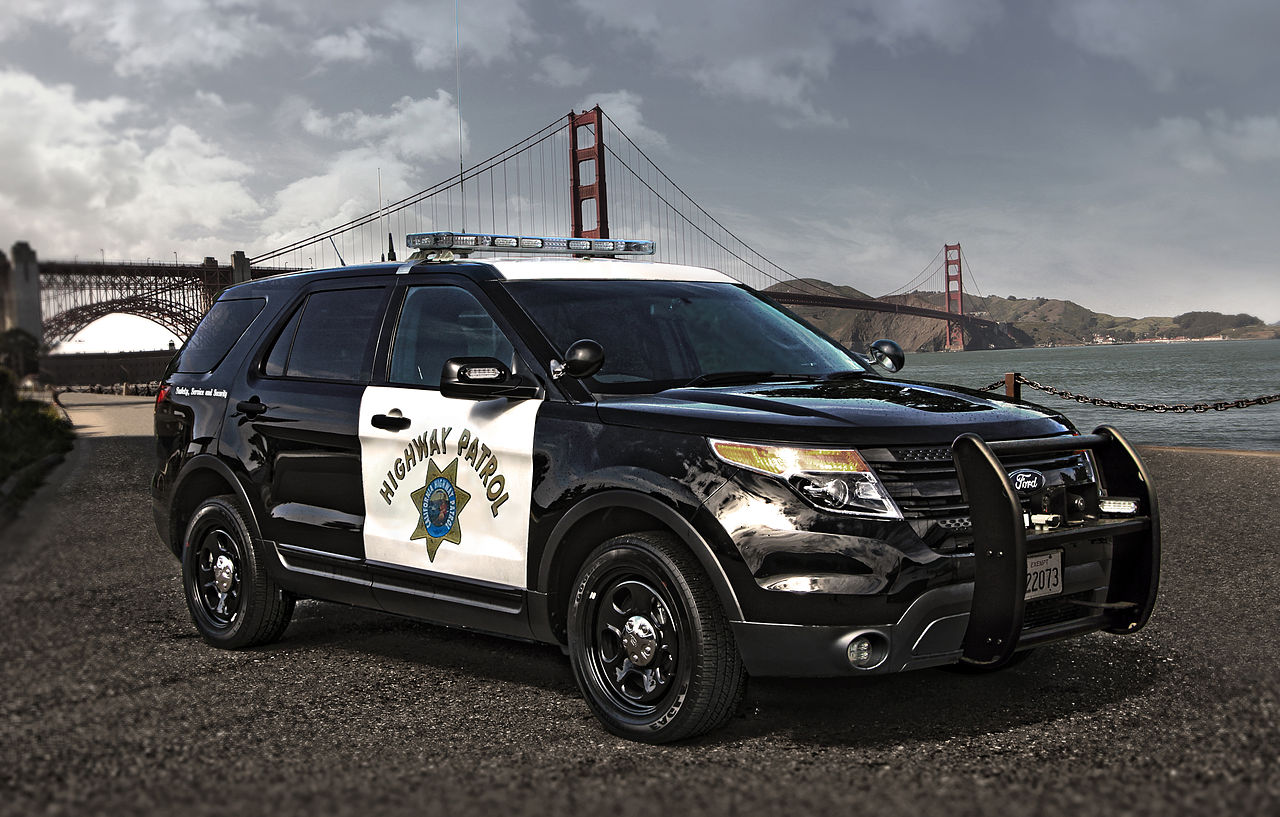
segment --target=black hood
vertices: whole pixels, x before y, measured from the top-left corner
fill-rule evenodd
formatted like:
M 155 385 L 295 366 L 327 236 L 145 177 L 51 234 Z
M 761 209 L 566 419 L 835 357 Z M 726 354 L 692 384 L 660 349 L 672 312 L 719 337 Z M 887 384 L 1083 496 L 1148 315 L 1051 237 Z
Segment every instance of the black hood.
M 868 377 L 854 379 L 806 383 L 774 383 L 733 387 L 672 389 L 652 395 L 603 397 L 597 406 L 602 421 L 606 423 L 746 440 L 857 445 L 947 445 L 959 435 L 971 431 L 988 440 L 1058 435 L 1074 430 L 1062 416 L 1029 404 L 1011 402 L 970 390 L 937 385 Z

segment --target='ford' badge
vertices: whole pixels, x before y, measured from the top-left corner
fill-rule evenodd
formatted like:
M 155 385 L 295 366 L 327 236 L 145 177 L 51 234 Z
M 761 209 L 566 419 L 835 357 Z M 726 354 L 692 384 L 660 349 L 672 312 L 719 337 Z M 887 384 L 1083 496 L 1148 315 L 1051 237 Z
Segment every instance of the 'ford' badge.
M 1030 469 L 1022 469 L 1009 473 L 1009 478 L 1016 492 L 1023 495 L 1028 495 L 1039 491 L 1046 486 L 1046 478 L 1041 472 Z

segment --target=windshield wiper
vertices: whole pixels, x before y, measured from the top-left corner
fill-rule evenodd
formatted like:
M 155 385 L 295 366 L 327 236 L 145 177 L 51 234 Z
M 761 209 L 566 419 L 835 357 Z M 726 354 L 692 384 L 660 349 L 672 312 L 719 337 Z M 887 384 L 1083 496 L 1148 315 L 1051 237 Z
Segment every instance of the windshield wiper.
M 771 371 L 761 371 L 742 370 L 738 371 L 728 371 L 704 373 L 685 383 L 683 387 L 691 387 L 709 385 L 722 385 L 738 383 L 752 383 L 773 377 L 775 373 Z
M 766 382 L 801 381 L 813 382 L 822 378 L 811 374 L 782 374 L 770 371 L 757 371 L 743 370 L 739 371 L 712 372 L 700 375 L 687 382 L 683 387 L 761 383 Z
M 861 370 L 850 370 L 846 371 L 839 371 L 827 374 L 822 378 L 825 380 L 840 380 L 860 378 L 868 376 L 868 372 Z

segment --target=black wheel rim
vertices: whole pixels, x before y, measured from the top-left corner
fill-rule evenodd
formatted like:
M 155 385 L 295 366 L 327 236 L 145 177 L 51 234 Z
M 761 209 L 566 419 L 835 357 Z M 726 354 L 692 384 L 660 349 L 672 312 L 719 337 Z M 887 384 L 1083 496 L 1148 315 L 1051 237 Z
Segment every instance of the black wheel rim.
M 677 677 L 680 670 L 682 622 L 678 615 L 680 609 L 660 588 L 660 584 L 640 575 L 622 574 L 606 577 L 593 597 L 586 619 L 589 650 L 587 667 L 596 685 L 621 712 L 640 718 L 653 715 L 660 710 L 665 699 L 680 687 Z M 640 658 L 634 662 L 625 644 L 629 623 L 632 653 Z M 635 639 L 637 631 L 643 635 Z
M 217 628 L 227 628 L 233 623 L 240 610 L 241 598 L 242 553 L 237 539 L 222 528 L 212 528 L 203 535 L 196 546 L 195 556 L 195 585 L 193 589 L 201 612 L 210 624 Z

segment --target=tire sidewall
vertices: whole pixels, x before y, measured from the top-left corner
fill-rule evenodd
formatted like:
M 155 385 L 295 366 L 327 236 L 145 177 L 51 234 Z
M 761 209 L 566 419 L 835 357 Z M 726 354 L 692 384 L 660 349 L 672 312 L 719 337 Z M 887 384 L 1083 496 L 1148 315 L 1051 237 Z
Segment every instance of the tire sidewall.
M 262 602 L 256 589 L 260 584 L 259 576 L 261 569 L 252 534 L 241 512 L 228 497 L 214 497 L 205 501 L 190 518 L 183 540 L 182 569 L 184 593 L 193 622 L 204 639 L 215 646 L 232 649 L 248 645 L 256 635 L 262 616 Z M 208 615 L 198 591 L 198 544 L 202 538 L 217 529 L 221 529 L 234 539 L 240 554 L 239 578 L 239 606 L 229 623 L 223 626 Z
M 597 717 L 613 733 L 623 737 L 653 742 L 667 740 L 664 734 L 680 733 L 692 687 L 697 683 L 696 670 L 701 661 L 702 624 L 698 619 L 691 593 L 679 567 L 642 539 L 635 537 L 620 537 L 597 548 L 580 572 L 569 605 L 568 624 L 570 661 L 579 687 Z M 591 591 L 598 592 L 628 577 L 644 580 L 657 589 L 676 623 L 678 638 L 677 664 L 671 690 L 661 699 L 652 714 L 640 715 L 626 712 L 613 703 L 611 690 L 601 689 L 594 663 L 594 604 L 590 598 Z

